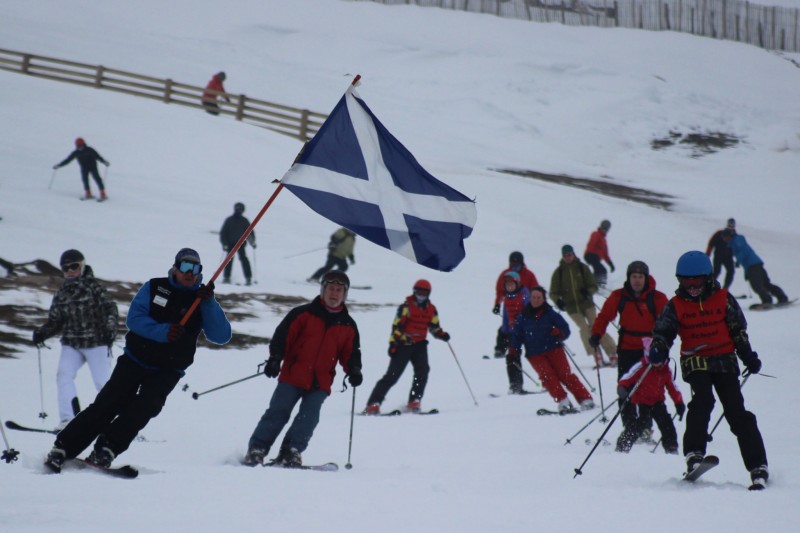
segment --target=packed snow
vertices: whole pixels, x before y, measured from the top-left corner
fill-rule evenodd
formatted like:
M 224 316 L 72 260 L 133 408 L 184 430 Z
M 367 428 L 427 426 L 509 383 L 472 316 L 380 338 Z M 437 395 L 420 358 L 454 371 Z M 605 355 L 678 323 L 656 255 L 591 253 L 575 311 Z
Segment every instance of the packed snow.
M 610 219 L 611 287 L 621 286 L 628 262 L 644 259 L 664 292 L 673 294 L 675 260 L 688 249 L 704 250 L 708 239 L 730 216 L 765 262 L 771 279 L 796 297 L 800 231 L 795 215 L 800 157 L 799 57 L 689 35 L 539 24 L 447 10 L 327 0 L 232 0 L 224 4 L 193 0 L 108 2 L 2 2 L 1 47 L 203 85 L 216 71 L 225 70 L 228 91 L 327 114 L 357 73 L 364 77 L 359 93 L 378 117 L 431 173 L 477 201 L 478 220 L 463 262 L 453 273 L 432 272 L 359 238 L 350 277 L 373 290 L 350 291 L 349 302 L 375 305 L 352 312 L 361 332 L 365 380 L 354 396 L 357 412 L 388 365 L 387 338 L 395 309 L 418 278 L 426 278 L 458 361 L 443 342 L 432 340 L 429 349 L 432 371 L 422 406 L 441 410 L 439 416 L 355 417 L 350 451 L 351 390 L 331 394 L 304 460 L 354 465 L 335 473 L 243 468 L 237 464 L 277 382 L 260 377 L 194 399 L 190 396 L 252 374 L 267 355 L 266 346 L 243 350 L 198 350 L 195 363 L 143 434 L 115 463 L 138 465 L 142 474 L 131 482 L 86 471 L 47 476 L 42 465 L 53 436 L 5 430 L 20 461 L 0 465 L 3 531 L 445 531 L 796 531 L 800 472 L 794 379 L 800 371 L 794 334 L 800 307 L 760 313 L 746 311 L 752 343 L 771 377 L 754 376 L 744 390 L 747 407 L 757 415 L 770 459 L 769 490 L 753 494 L 735 442 L 724 421 L 708 448 L 722 463 L 694 486 L 681 482 L 684 460 L 639 444 L 627 456 L 600 445 L 577 479 L 573 477 L 605 425 L 594 422 L 570 444 L 564 444 L 599 411 L 564 417 L 536 417 L 536 409 L 555 406 L 546 394 L 510 397 L 503 361 L 481 359 L 492 350 L 499 319 L 491 314 L 495 279 L 516 249 L 546 287 L 566 242 L 581 250 L 601 219 Z M 179 247 L 197 248 L 210 276 L 223 258 L 216 232 L 239 200 L 254 217 L 302 146 L 298 140 L 202 111 L 0 71 L 4 97 L 0 107 L 0 258 L 19 263 L 41 258 L 55 264 L 64 249 L 79 248 L 100 278 L 139 283 L 166 273 Z M 325 261 L 324 245 L 336 227 L 284 190 L 256 228 L 255 287 L 220 286 L 218 292 L 264 292 L 313 298 L 319 289 L 302 281 Z M 44 408 L 51 416 L 41 423 L 38 357 L 34 346 L 0 363 L 0 418 L 45 428 L 55 425 L 55 373 L 59 349 L 55 338 L 41 354 Z M 671 210 L 496 172 L 506 167 L 603 180 L 676 196 Z M 108 160 L 108 203 L 83 202 L 77 164 L 52 171 L 80 135 Z M 695 158 L 685 146 L 653 151 L 651 142 L 672 132 L 724 132 L 742 140 L 737 146 Z M 287 310 L 254 306 L 255 317 L 234 324 L 234 332 L 270 336 Z M 51 294 L 23 290 L 0 293 L 0 302 L 48 306 Z M 597 376 L 576 335 L 566 342 L 595 390 Z M 384 404 L 389 409 L 404 405 L 412 377 L 409 367 Z M 604 403 L 613 402 L 616 370 L 602 369 Z M 77 380 L 84 405 L 95 395 L 86 367 Z M 732 290 L 756 302 L 739 268 Z M 613 444 L 621 428 L 618 421 L 606 435 Z M 474 403 L 457 361 L 478 401 Z

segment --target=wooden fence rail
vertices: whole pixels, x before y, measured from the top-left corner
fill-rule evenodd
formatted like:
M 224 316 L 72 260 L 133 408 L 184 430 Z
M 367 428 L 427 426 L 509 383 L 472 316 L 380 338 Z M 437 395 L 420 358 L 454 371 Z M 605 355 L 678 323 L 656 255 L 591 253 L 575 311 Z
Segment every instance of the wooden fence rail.
M 0 69 L 27 75 L 122 93 L 205 110 L 201 103 L 204 88 L 174 81 L 170 79 L 161 79 L 111 68 L 13 51 L 0 48 Z M 306 141 L 313 137 L 328 115 L 273 103 L 241 95 L 211 91 L 231 99 L 230 103 L 221 98 L 218 103 L 220 114 L 232 116 L 237 120 L 261 126 L 276 132 Z
M 756 4 L 742 0 L 351 0 L 366 1 L 390 5 L 409 4 L 421 6 L 489 14 L 501 17 L 515 18 L 540 22 L 556 22 L 567 25 L 632 28 L 655 31 L 672 31 L 746 43 L 770 50 L 800 52 L 800 9 Z

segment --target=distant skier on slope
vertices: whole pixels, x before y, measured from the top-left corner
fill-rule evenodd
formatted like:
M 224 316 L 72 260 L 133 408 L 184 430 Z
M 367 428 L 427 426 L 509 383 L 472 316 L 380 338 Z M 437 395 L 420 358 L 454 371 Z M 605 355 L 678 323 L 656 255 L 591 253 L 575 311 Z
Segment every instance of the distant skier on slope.
M 80 168 L 82 181 L 85 193 L 84 199 L 93 199 L 93 197 L 88 180 L 89 174 L 96 183 L 99 190 L 99 201 L 107 199 L 104 183 L 99 174 L 97 166 L 98 160 L 107 167 L 111 164 L 106 160 L 94 149 L 86 144 L 83 138 L 79 137 L 75 140 L 75 150 L 65 159 L 59 163 L 53 166 L 54 170 L 64 166 L 71 162 L 73 159 L 77 159 Z

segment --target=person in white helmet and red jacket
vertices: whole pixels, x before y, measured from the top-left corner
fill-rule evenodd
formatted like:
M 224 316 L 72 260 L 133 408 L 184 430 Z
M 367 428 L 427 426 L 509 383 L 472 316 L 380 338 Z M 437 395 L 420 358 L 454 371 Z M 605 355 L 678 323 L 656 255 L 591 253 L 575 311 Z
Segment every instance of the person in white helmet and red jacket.
M 520 286 L 529 290 L 534 287 L 540 285 L 534 273 L 525 265 L 523 253 L 516 251 L 512 251 L 509 256 L 509 266 L 501 272 L 497 279 L 495 286 L 495 302 L 492 310 L 493 314 L 498 315 L 501 313 L 501 305 L 506 296 L 506 275 L 512 272 L 516 273 L 519 277 L 518 281 Z M 509 331 L 504 330 L 503 325 L 498 329 L 494 354 L 495 358 L 501 358 L 505 356 L 510 340 L 510 335 Z
M 75 150 L 65 159 L 59 163 L 53 166 L 54 170 L 69 164 L 72 160 L 77 159 L 80 168 L 82 181 L 85 194 L 84 199 L 93 199 L 88 179 L 90 175 L 96 183 L 99 190 L 99 200 L 103 200 L 107 199 L 104 183 L 99 174 L 97 166 L 98 161 L 109 167 L 111 163 L 106 160 L 94 149 L 86 144 L 84 138 L 78 137 L 75 141 Z
M 430 301 L 431 285 L 429 281 L 420 278 L 413 286 L 413 294 L 407 297 L 404 303 L 399 306 L 393 323 L 389 343 L 390 364 L 384 376 L 378 381 L 369 397 L 364 414 L 377 415 L 388 391 L 396 384 L 409 362 L 413 365 L 414 373 L 406 410 L 410 412 L 420 412 L 421 404 L 429 374 L 429 368 L 427 347 L 428 343 L 427 336 L 428 331 L 436 338 L 446 342 L 451 338 L 441 327 L 436 306 Z

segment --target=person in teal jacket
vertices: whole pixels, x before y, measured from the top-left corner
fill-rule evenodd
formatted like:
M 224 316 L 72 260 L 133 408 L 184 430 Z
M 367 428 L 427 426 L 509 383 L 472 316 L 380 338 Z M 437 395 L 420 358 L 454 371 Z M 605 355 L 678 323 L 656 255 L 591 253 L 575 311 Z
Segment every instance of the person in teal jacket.
M 788 302 L 788 298 L 784 291 L 776 285 L 772 284 L 764 265 L 763 261 L 756 253 L 743 236 L 738 234 L 732 229 L 726 229 L 724 237 L 734 256 L 736 264 L 745 270 L 745 278 L 761 299 L 762 305 L 769 305 L 773 303 L 772 296 L 776 296 L 778 304 L 784 304 Z

